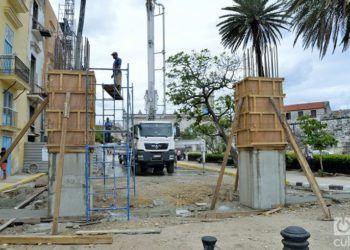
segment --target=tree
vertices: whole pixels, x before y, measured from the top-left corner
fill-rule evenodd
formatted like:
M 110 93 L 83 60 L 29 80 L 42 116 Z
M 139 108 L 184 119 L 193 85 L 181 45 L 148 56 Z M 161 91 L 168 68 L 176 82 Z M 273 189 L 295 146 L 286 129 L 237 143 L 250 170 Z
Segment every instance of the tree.
M 219 27 L 219 32 L 222 37 L 222 43 L 225 48 L 229 47 L 232 51 L 236 51 L 242 44 L 245 49 L 251 40 L 256 57 L 259 76 L 264 76 L 264 72 L 262 60 L 262 48 L 268 44 L 273 44 L 276 46 L 280 38 L 282 38 L 281 29 L 288 30 L 287 26 L 290 25 L 286 19 L 285 6 L 283 2 L 279 1 L 272 4 L 268 5 L 268 0 L 233 0 L 234 4 L 233 6 L 222 8 L 225 10 L 233 12 L 219 17 L 224 20 L 217 25 Z
M 322 155 L 322 151 L 326 149 L 328 147 L 335 146 L 337 145 L 337 141 L 333 135 L 327 132 L 327 124 L 310 117 L 311 116 L 302 116 L 298 118 L 298 120 L 300 122 L 300 126 L 303 131 L 304 135 L 303 143 L 306 144 L 310 145 L 315 149 L 320 151 L 320 162 L 321 170 L 323 171 Z
M 219 136 L 223 140 L 226 146 L 228 140 L 227 135 L 227 128 L 231 126 L 233 107 L 233 97 L 232 85 L 235 80 L 234 76 L 240 64 L 237 56 L 228 56 L 225 52 L 218 56 L 211 56 L 209 50 L 205 49 L 198 52 L 192 51 L 191 54 L 181 52 L 169 57 L 167 61 L 168 67 L 168 71 L 167 76 L 169 80 L 167 96 L 173 104 L 179 106 L 179 114 L 188 119 L 195 119 L 194 126 L 202 133 L 206 133 L 210 136 Z M 237 153 L 233 148 L 230 153 L 237 165 Z
M 294 43 L 295 44 L 300 37 L 302 40 L 304 49 L 311 47 L 312 49 L 316 46 L 320 51 L 320 57 L 323 58 L 331 41 L 333 44 L 333 53 L 338 44 L 338 39 L 343 46 L 343 51 L 349 48 L 350 30 L 350 0 L 293 0 L 287 2 L 287 7 L 289 12 L 292 16 L 292 28 L 296 33 L 296 37 Z

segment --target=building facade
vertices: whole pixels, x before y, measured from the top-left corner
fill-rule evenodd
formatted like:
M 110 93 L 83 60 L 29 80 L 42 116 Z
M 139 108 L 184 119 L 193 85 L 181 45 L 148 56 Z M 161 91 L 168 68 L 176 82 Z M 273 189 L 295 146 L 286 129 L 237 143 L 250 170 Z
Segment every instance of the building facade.
M 2 147 L 8 148 L 21 129 L 29 119 L 26 92 L 30 89 L 29 80 L 30 71 L 28 67 L 29 63 L 27 51 L 28 51 L 29 29 L 29 0 L 2 0 L 0 3 L 0 102 L 1 106 L 0 111 L 0 142 Z M 11 174 L 19 171 L 23 165 L 23 161 L 24 143 L 27 138 L 23 138 L 18 144 L 8 159 L 7 173 Z
M 0 7 L 0 104 L 0 139 L 1 147 L 9 148 L 12 142 L 34 113 L 36 109 L 44 99 L 44 93 L 45 77 L 48 70 L 53 69 L 53 65 L 55 60 L 54 56 L 55 40 L 59 31 L 59 25 L 55 14 L 49 0 L 0 0 Z M 8 174 L 12 174 L 22 170 L 24 163 L 24 144 L 27 142 L 42 142 L 46 141 L 46 136 L 44 120 L 44 112 L 36 120 L 27 133 L 16 146 L 8 160 Z
M 27 92 L 28 105 L 27 109 L 30 117 L 33 115 L 36 109 L 40 103 L 44 100 L 42 96 L 43 88 L 43 80 L 44 56 L 45 53 L 44 48 L 44 41 L 46 38 L 42 32 L 45 28 L 44 26 L 45 22 L 45 5 L 50 1 L 40 0 L 30 0 L 29 3 L 30 12 L 29 19 L 29 31 L 28 54 L 30 70 L 30 89 L 28 93 Z M 45 133 L 44 124 L 44 115 L 42 112 L 39 116 L 34 123 L 30 128 L 27 135 L 28 139 L 28 142 L 44 142 L 45 138 L 44 137 Z
M 343 110 L 331 111 L 330 105 L 328 101 L 320 102 L 288 105 L 285 106 L 286 118 L 293 132 L 296 136 L 299 141 L 302 141 L 302 131 L 300 128 L 297 118 L 303 115 L 308 115 L 322 122 L 327 124 L 327 128 L 328 132 L 335 136 L 338 141 L 337 146 L 329 149 L 329 151 L 333 153 L 344 154 L 350 154 L 350 110 Z

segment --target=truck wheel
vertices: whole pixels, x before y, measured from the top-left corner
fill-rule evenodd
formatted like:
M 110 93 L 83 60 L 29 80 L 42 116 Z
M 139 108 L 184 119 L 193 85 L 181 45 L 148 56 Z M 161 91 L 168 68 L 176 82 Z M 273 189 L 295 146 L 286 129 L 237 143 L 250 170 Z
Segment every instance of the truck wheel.
M 171 174 L 174 173 L 175 163 L 174 162 L 170 162 L 167 166 L 167 173 Z

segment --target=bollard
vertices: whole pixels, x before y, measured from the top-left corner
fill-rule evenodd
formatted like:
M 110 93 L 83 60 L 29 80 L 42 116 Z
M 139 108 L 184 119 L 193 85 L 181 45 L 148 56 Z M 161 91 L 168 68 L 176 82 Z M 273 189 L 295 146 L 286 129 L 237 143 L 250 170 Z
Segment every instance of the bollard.
M 205 250 L 214 250 L 216 242 L 217 242 L 217 238 L 216 238 L 212 236 L 204 236 L 203 238 L 202 236 L 202 241 L 204 249 Z
M 309 250 L 309 242 L 307 241 L 311 234 L 301 227 L 295 226 L 289 226 L 280 232 L 283 238 L 282 242 L 284 246 L 282 250 Z

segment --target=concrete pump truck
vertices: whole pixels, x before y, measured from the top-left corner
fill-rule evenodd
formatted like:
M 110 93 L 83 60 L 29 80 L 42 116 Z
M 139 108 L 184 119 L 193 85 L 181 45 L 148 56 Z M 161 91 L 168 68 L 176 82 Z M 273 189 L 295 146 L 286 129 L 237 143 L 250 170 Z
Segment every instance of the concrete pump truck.
M 135 162 L 136 174 L 140 174 L 146 172 L 147 169 L 152 168 L 154 172 L 163 173 L 164 168 L 166 168 L 168 173 L 173 173 L 175 166 L 175 137 L 180 131 L 174 126 L 173 122 L 159 119 L 156 119 L 157 101 L 157 92 L 155 88 L 155 59 L 154 36 L 154 28 L 155 6 L 161 7 L 162 11 L 159 15 L 163 15 L 163 51 L 161 52 L 163 55 L 163 87 L 164 109 L 164 115 L 166 111 L 165 100 L 165 67 L 164 24 L 164 6 L 155 0 L 146 0 L 147 18 L 147 36 L 148 58 L 148 87 L 145 98 L 146 100 L 146 106 L 147 120 L 138 122 L 134 127 L 135 149 Z

